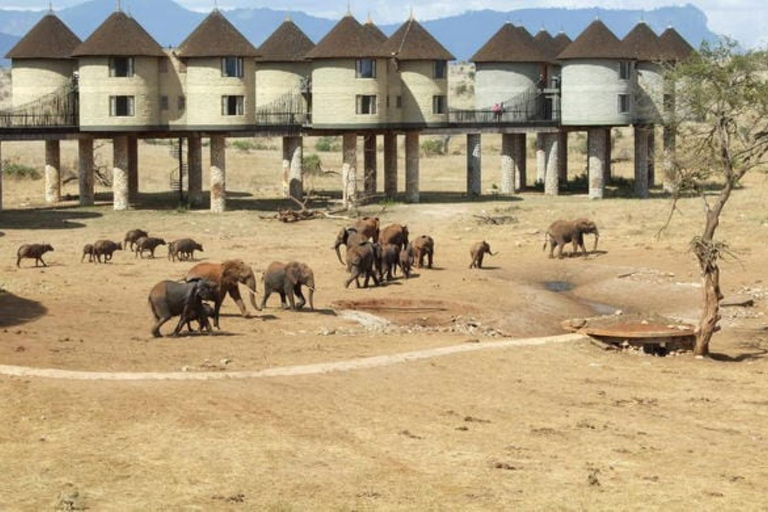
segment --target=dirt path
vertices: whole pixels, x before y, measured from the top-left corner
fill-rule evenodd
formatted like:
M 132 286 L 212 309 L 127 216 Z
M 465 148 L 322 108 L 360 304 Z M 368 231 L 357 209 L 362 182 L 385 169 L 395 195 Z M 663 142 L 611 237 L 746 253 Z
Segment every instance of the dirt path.
M 533 346 L 555 343 L 569 343 L 584 340 L 585 336 L 577 334 L 521 339 L 511 339 L 500 341 L 465 344 L 388 355 L 360 358 L 351 360 L 305 365 L 286 366 L 255 371 L 215 372 L 93 372 L 0 365 L 0 375 L 23 377 L 36 377 L 56 379 L 75 380 L 143 381 L 150 380 L 212 380 L 257 378 L 325 374 L 333 372 L 341 372 L 386 366 L 460 353 L 512 347 Z

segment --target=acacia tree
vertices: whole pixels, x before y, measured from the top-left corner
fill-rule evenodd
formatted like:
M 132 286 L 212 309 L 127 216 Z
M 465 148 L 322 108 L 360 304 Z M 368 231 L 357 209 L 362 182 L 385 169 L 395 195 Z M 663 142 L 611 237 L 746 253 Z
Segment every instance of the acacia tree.
M 674 85 L 674 112 L 670 127 L 675 130 L 678 143 L 673 162 L 673 177 L 675 184 L 672 213 L 681 194 L 694 193 L 701 197 L 704 205 L 705 219 L 703 230 L 691 240 L 690 247 L 697 259 L 703 283 L 703 308 L 698 325 L 694 355 L 707 356 L 712 335 L 719 330 L 719 303 L 721 299 L 719 259 L 727 252 L 727 245 L 715 237 L 721 215 L 734 190 L 747 173 L 763 169 L 768 162 L 768 57 L 764 51 L 736 52 L 734 42 L 726 40 L 713 47 L 703 46 L 699 52 L 665 72 L 666 83 Z

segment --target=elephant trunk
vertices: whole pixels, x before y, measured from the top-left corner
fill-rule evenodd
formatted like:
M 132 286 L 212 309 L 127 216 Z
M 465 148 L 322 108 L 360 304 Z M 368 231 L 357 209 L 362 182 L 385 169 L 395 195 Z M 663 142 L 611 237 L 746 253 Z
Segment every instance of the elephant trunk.
M 595 238 L 593 252 L 597 250 L 599 238 L 599 233 L 597 229 L 596 228 L 594 232 Z
M 336 254 L 340 262 L 343 266 L 346 266 L 346 264 L 342 259 L 341 255 L 340 254 L 340 245 L 342 244 L 336 244 L 334 248 L 335 248 Z
M 313 287 L 309 287 L 308 290 L 308 300 L 310 308 L 310 310 L 314 311 L 313 297 L 314 295 L 315 288 Z
M 249 290 L 249 299 L 252 305 L 257 311 L 261 311 L 261 307 L 256 301 L 255 294 L 256 296 L 256 285 L 255 278 L 252 273 L 246 280 L 245 283 Z

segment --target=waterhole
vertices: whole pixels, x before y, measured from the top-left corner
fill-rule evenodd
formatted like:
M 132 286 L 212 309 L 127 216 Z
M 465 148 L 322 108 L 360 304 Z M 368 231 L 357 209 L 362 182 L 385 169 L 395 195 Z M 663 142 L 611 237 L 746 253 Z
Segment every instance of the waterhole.
M 594 312 L 599 315 L 612 315 L 619 309 L 610 305 L 586 299 L 572 297 L 578 302 L 590 308 Z M 575 284 L 565 281 L 545 281 L 544 284 L 545 289 L 552 292 L 559 293 L 570 292 L 575 288 Z
M 574 285 L 566 281 L 547 281 L 543 283 L 546 290 L 558 293 L 571 291 L 574 289 Z

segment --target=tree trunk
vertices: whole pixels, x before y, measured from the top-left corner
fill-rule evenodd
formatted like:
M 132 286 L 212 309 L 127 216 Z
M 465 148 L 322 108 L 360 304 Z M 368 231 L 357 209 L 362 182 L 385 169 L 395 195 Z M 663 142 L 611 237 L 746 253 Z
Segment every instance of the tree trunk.
M 704 357 L 709 355 L 709 345 L 713 334 L 719 330 L 718 322 L 721 318 L 719 311 L 719 302 L 723 297 L 720 287 L 719 277 L 719 268 L 716 262 L 706 261 L 699 257 L 699 263 L 702 270 L 703 292 L 703 309 L 700 317 L 698 331 L 694 351 L 694 355 Z

